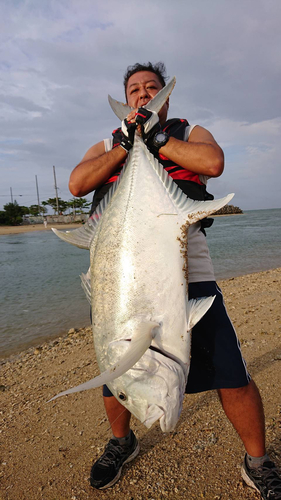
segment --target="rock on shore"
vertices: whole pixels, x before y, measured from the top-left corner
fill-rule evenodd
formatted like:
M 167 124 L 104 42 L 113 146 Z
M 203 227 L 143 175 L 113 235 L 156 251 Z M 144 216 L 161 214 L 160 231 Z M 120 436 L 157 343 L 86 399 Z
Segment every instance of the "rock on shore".
M 214 213 L 214 215 L 228 215 L 243 214 L 243 212 L 239 207 L 232 205 L 226 205 Z

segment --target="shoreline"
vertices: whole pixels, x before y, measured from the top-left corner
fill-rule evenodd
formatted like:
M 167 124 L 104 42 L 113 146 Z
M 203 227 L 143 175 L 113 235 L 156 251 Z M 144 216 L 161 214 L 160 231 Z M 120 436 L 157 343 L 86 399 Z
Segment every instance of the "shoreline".
M 35 339 L 30 341 L 25 345 L 18 348 L 17 347 L 13 348 L 9 351 L 8 350 L 1 356 L 0 354 L 0 366 L 7 361 L 12 361 L 19 358 L 26 353 L 30 353 L 35 350 L 42 347 L 42 346 L 50 343 L 51 344 L 58 339 L 62 339 L 66 338 L 70 334 L 68 332 L 75 333 L 89 329 L 89 327 L 91 331 L 91 325 L 85 325 L 74 328 L 72 327 L 67 330 L 61 330 L 56 333 L 49 335 L 40 339 Z M 242 279 L 246 281 L 248 277 L 257 276 L 267 273 L 281 272 L 281 268 L 273 268 L 243 275 L 241 275 L 223 279 L 218 279 L 217 282 L 220 287 L 222 287 L 229 282 Z
M 83 225 L 80 223 L 58 224 L 54 223 L 52 224 L 47 224 L 49 225 L 45 228 L 44 224 L 34 224 L 18 226 L 0 226 L 0 236 L 2 235 L 21 234 L 36 231 L 51 231 L 52 226 L 53 227 L 57 229 L 73 229 L 81 227 Z

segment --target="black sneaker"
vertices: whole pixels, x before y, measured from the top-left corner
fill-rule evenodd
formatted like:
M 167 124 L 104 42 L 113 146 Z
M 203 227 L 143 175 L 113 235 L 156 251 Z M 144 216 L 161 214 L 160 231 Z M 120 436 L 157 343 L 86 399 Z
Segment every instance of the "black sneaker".
M 281 500 L 281 479 L 280 474 L 277 469 L 275 465 L 272 461 L 268 461 L 264 462 L 262 466 L 256 469 L 254 468 L 249 468 L 247 463 L 246 456 L 245 456 L 241 472 L 243 480 L 245 481 L 247 485 L 257 490 L 261 494 L 261 498 L 265 500 Z
M 132 430 L 128 445 L 120 445 L 117 439 L 111 439 L 106 446 L 103 455 L 96 461 L 92 467 L 90 475 L 90 482 L 91 486 L 97 489 L 104 489 L 114 485 L 118 480 L 121 474 L 122 468 L 123 465 L 133 460 L 138 454 L 140 449 L 138 441 Z

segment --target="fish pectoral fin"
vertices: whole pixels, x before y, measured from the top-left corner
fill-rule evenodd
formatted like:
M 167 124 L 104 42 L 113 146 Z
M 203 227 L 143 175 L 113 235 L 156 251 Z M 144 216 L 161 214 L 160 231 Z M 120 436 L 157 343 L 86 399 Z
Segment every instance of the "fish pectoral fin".
M 84 383 L 77 386 L 61 392 L 46 402 L 48 403 L 62 396 L 78 392 L 81 392 L 90 389 L 99 387 L 104 384 L 102 383 L 104 382 L 100 382 L 100 378 L 103 374 L 100 375 Z
M 61 396 L 77 392 L 81 392 L 92 388 L 96 388 L 108 383 L 122 375 L 136 364 L 150 346 L 152 340 L 155 336 L 160 326 L 159 323 L 153 322 L 141 322 L 133 334 L 130 342 L 128 342 L 128 348 L 123 357 L 118 360 L 115 364 L 95 378 L 90 380 L 87 382 L 75 387 L 62 392 L 57 395 L 48 401 L 49 402 L 54 400 Z
M 187 313 L 188 331 L 192 329 L 210 308 L 216 296 L 212 296 L 208 297 L 204 297 L 199 299 L 192 299 L 187 302 Z

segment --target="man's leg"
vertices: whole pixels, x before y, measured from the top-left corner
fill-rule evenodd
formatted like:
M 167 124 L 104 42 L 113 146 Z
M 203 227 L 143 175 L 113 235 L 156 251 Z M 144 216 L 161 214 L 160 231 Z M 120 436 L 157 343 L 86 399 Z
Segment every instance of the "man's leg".
M 277 500 L 281 499 L 281 479 L 280 474 L 275 465 L 266 454 L 265 447 L 265 428 L 263 407 L 260 394 L 253 380 L 247 386 L 236 389 L 220 389 L 218 392 L 224 411 L 241 438 L 247 451 L 242 468 L 242 477 L 247 484 L 258 491 L 263 499 L 268 499 Z
M 262 457 L 265 453 L 265 428 L 263 407 L 260 395 L 258 389 L 253 380 L 251 380 L 247 386 L 235 389 L 220 389 L 218 392 L 223 408 L 227 416 L 242 440 L 248 454 L 254 457 Z
M 103 397 L 105 407 L 109 422 L 114 436 L 118 438 L 122 438 L 128 435 L 130 431 L 130 423 L 131 413 L 113 396 L 109 397 Z

